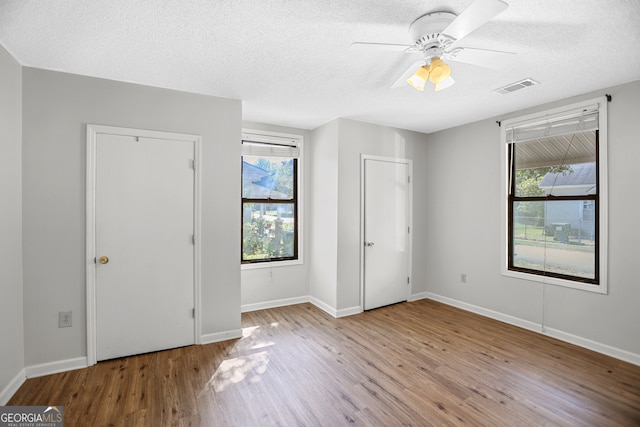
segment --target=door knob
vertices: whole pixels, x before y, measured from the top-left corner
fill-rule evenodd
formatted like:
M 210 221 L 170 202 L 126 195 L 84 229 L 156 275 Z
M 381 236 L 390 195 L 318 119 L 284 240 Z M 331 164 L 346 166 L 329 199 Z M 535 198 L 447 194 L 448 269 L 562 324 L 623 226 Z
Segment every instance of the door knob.
M 374 242 L 365 242 L 364 245 L 368 247 L 374 246 Z
M 106 256 L 102 256 L 99 258 L 99 262 L 102 264 L 107 264 L 109 262 L 109 258 Z

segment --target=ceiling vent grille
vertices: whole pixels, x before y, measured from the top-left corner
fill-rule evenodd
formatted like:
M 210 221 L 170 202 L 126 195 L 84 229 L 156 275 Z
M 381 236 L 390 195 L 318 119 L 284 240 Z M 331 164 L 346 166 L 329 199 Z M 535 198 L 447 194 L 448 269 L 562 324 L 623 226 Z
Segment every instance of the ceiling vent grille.
M 522 80 L 505 86 L 494 90 L 496 92 L 503 94 L 508 94 L 521 89 L 531 86 L 539 84 L 540 83 L 530 78 L 527 78 Z

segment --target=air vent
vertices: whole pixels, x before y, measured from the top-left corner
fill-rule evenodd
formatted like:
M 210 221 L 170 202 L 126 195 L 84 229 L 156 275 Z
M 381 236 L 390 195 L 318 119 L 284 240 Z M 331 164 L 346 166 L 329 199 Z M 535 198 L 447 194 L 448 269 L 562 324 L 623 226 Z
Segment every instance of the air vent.
M 527 78 L 522 80 L 505 86 L 494 90 L 496 92 L 503 94 L 508 94 L 521 89 L 531 86 L 539 84 L 539 82 L 529 78 Z

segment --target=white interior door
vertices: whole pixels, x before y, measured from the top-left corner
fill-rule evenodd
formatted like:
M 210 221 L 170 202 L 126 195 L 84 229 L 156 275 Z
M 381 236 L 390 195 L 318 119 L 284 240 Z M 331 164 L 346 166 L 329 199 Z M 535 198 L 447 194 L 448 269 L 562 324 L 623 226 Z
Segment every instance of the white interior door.
M 408 210 L 409 202 L 408 163 L 400 162 L 364 159 L 364 287 L 364 309 L 366 310 L 407 300 L 409 295 L 408 271 L 409 267 L 409 215 Z
M 98 134 L 96 142 L 95 192 L 96 316 L 96 360 L 102 360 L 194 344 L 194 247 L 193 243 L 194 225 L 194 142 L 104 134 Z

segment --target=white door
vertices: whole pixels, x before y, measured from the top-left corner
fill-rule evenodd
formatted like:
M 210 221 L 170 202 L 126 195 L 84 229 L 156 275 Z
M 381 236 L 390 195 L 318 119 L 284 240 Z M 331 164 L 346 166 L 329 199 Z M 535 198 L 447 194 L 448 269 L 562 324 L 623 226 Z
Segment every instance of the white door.
M 364 309 L 366 310 L 407 300 L 409 295 L 408 271 L 409 265 L 409 221 L 408 208 L 409 204 L 408 163 L 365 159 L 364 164 L 364 284 Z
M 96 360 L 102 360 L 194 344 L 194 248 L 193 244 L 194 224 L 194 142 L 158 139 L 118 135 L 98 134 L 96 142 L 95 180 L 96 325 Z

